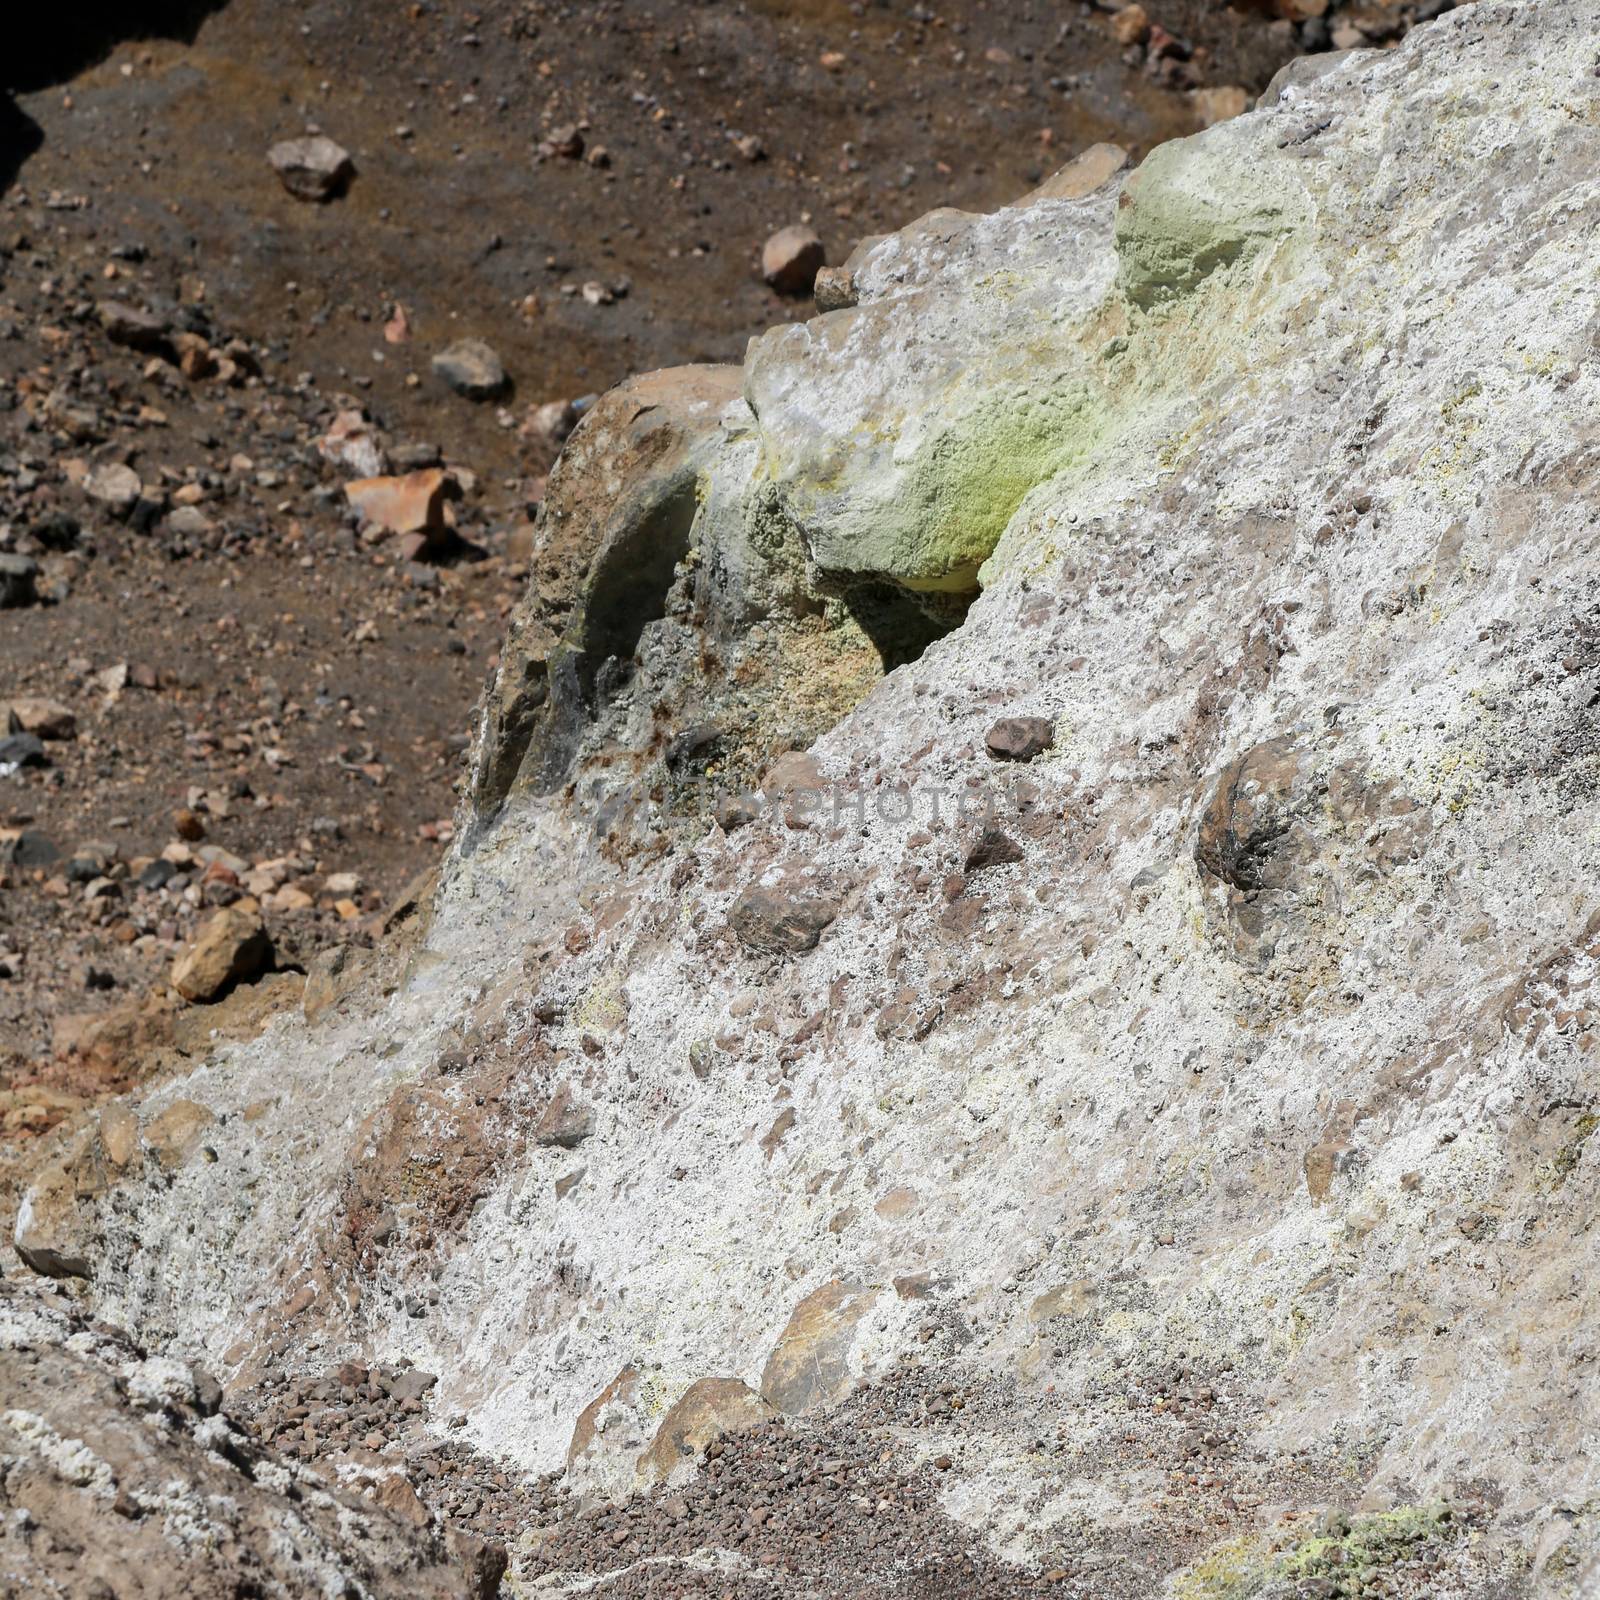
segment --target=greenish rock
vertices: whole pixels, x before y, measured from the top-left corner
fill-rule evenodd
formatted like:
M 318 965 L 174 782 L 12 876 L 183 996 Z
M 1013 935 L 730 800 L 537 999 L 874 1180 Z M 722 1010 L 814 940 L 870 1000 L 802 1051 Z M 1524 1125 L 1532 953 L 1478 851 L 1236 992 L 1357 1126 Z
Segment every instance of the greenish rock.
M 1239 161 L 1223 139 L 1206 141 L 1196 138 L 1159 146 L 1128 181 L 1116 222 L 1115 243 L 1118 259 L 1117 290 L 1134 306 L 1145 311 L 1193 293 L 1213 277 L 1245 263 L 1306 227 L 1310 206 L 1283 162 Z
M 1273 1548 L 1257 1538 L 1236 1539 L 1214 1549 L 1189 1567 L 1174 1583 L 1174 1600 L 1256 1600 L 1267 1595 L 1314 1593 L 1357 1597 L 1389 1593 L 1386 1577 L 1400 1562 L 1437 1551 L 1458 1538 L 1464 1530 L 1445 1503 L 1435 1502 L 1350 1517 L 1332 1513 L 1322 1516 L 1316 1532 L 1285 1547 Z
M 1107 405 L 1087 333 L 1111 287 L 1111 259 L 1073 247 L 1075 238 L 1110 227 L 1114 185 L 1085 198 L 1040 200 L 981 218 L 940 211 L 877 245 L 857 273 L 861 304 L 800 325 L 776 329 L 752 343 L 746 365 L 746 397 L 761 429 L 762 468 L 804 544 L 816 586 L 839 594 L 863 583 L 888 582 L 916 596 L 970 596 L 978 589 L 978 572 L 1030 489 L 1085 461 L 1105 432 Z

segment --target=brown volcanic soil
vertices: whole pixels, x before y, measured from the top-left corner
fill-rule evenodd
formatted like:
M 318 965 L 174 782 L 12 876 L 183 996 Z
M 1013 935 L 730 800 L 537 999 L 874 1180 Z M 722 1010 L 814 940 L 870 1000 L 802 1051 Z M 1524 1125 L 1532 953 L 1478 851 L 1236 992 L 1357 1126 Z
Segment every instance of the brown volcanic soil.
M 0 103 L 0 297 L 0 551 L 41 558 L 48 603 L 0 612 L 0 701 L 44 695 L 76 713 L 77 737 L 47 745 L 47 765 L 0 776 L 0 1140 L 48 1128 L 95 1080 L 45 1064 L 74 1037 L 72 1018 L 151 992 L 213 905 L 266 892 L 200 861 L 160 888 L 139 887 L 139 872 L 174 840 L 174 810 L 192 808 L 233 874 L 264 861 L 311 905 L 267 918 L 281 965 L 300 969 L 327 943 L 362 937 L 447 837 L 462 754 L 505 613 L 530 578 L 505 543 L 537 504 L 554 446 L 518 432 L 531 405 L 601 390 L 635 369 L 739 357 L 750 333 L 810 308 L 768 291 L 756 270 L 761 243 L 774 228 L 809 218 L 839 261 L 855 240 L 943 204 L 982 209 L 1007 201 L 1100 138 L 1143 150 L 1197 126 L 1194 85 L 1261 84 L 1300 39 L 1291 25 L 1187 0 L 1149 6 L 1183 41 L 1165 52 L 1121 45 L 1105 12 L 1023 1 L 601 0 L 485 0 L 480 4 L 153 0 L 149 4 L 78 8 L 66 32 L 35 15 L 9 41 L 14 104 Z M 423 569 L 359 538 L 316 440 L 340 408 L 364 406 L 390 444 L 430 445 L 469 476 L 456 559 Z M 171 364 L 109 342 L 95 310 L 106 299 L 160 309 L 240 365 L 233 381 L 184 379 Z M 351 150 L 358 173 L 345 198 L 319 206 L 290 198 L 264 159 L 270 144 L 316 128 Z M 468 334 L 493 343 L 515 383 L 502 403 L 473 405 L 430 372 L 432 354 Z M 146 499 L 123 520 L 83 494 L 83 472 L 122 461 L 139 473 Z M 580 574 L 551 551 L 533 573 L 556 627 Z M 562 158 L 540 144 L 560 124 L 576 124 L 608 164 Z M 387 343 L 383 325 L 403 305 L 411 342 Z M 202 525 L 176 516 L 178 491 L 201 496 Z M 613 297 L 592 305 L 579 290 L 593 281 Z M 325 884 L 332 873 L 356 873 L 360 889 Z
M 222 324 L 277 343 L 286 367 L 310 371 L 324 388 L 358 383 L 395 426 L 480 454 L 495 436 L 470 409 L 403 386 L 413 362 L 388 359 L 374 333 L 390 300 L 407 305 L 419 354 L 474 330 L 493 338 L 526 401 L 601 389 L 632 371 L 695 360 L 739 360 L 746 336 L 796 312 L 760 284 L 754 266 L 766 234 L 809 213 L 839 259 L 857 236 L 899 225 L 937 204 L 984 210 L 1013 198 L 1089 143 L 1111 138 L 1135 153 L 1197 126 L 1193 107 L 1115 43 L 1107 16 L 1080 8 L 961 0 L 953 6 L 772 0 L 733 5 L 652 0 L 566 5 L 498 0 L 476 7 L 321 0 L 288 10 L 277 0 L 237 0 L 204 23 L 194 41 L 124 45 L 67 87 L 22 98 L 45 140 L 21 181 L 39 199 L 55 188 L 92 200 L 69 236 L 137 239 L 166 270 L 199 272 Z M 342 204 L 310 207 L 283 194 L 263 162 L 267 147 L 314 124 L 350 150 L 361 175 Z M 1285 36 L 1228 11 L 1206 20 L 1214 45 L 1180 79 L 1259 86 L 1287 52 Z M 574 122 L 610 154 L 609 168 L 537 155 L 544 134 Z M 597 308 L 560 293 L 563 283 L 631 281 L 627 302 Z M 750 163 L 732 141 L 753 133 L 768 155 Z M 494 465 L 519 466 L 511 449 L 491 453 Z

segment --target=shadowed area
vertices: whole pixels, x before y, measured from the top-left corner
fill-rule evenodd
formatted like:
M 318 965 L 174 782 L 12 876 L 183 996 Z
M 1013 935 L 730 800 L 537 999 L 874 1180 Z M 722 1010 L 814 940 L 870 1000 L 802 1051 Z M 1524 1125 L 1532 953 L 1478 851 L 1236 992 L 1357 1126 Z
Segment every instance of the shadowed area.
M 124 40 L 160 37 L 192 41 L 203 21 L 225 4 L 222 0 L 100 0 L 86 0 L 65 11 L 44 9 L 13 23 L 4 74 L 6 88 L 15 93 L 30 93 L 67 80 L 101 59 Z
M 206 18 L 221 7 L 225 0 L 145 0 L 142 4 L 120 0 L 89 0 L 65 12 L 41 10 L 12 22 L 0 93 L 0 190 L 10 188 L 24 163 L 43 145 L 43 131 L 11 98 L 65 82 L 100 60 L 124 40 L 163 37 L 191 41 Z
M 42 131 L 6 93 L 0 91 L 0 192 L 9 189 L 21 167 L 43 145 Z

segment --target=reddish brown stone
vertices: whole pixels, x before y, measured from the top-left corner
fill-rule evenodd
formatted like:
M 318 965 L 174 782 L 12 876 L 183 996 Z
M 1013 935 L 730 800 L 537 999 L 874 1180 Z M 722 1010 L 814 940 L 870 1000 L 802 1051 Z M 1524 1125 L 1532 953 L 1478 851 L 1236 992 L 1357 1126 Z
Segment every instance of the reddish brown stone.
M 986 746 L 991 756 L 997 759 L 1027 762 L 1054 746 L 1054 729 L 1049 719 L 1038 717 L 1008 717 L 999 720 L 991 726 L 986 735 Z
M 459 495 L 458 485 L 443 469 L 433 468 L 400 476 L 359 479 L 346 485 L 345 492 L 350 505 L 358 512 L 365 527 L 385 534 L 444 533 L 449 527 L 447 503 Z

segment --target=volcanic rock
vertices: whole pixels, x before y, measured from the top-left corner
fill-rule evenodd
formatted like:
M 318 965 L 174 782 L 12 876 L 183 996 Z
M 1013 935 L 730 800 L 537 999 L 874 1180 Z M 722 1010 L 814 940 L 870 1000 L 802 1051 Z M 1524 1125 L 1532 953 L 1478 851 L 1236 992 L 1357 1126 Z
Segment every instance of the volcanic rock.
M 34 734 L 45 740 L 71 740 L 76 732 L 77 718 L 71 709 L 54 700 L 35 696 L 24 696 L 11 699 L 8 707 L 0 705 L 0 713 L 8 711 L 11 730 Z M 5 716 L 0 714 L 0 724 L 4 724 Z
M 1125 46 L 1143 43 L 1150 33 L 1150 24 L 1148 16 L 1142 5 L 1135 3 L 1126 5 L 1114 13 L 1111 20 L 1112 33 L 1119 43 Z
M 0 1281 L 0 1441 L 13 1491 L 26 1497 L 26 1523 L 12 1522 L 0 1536 L 0 1568 L 16 1594 L 106 1596 L 130 1592 L 130 1573 L 138 1573 L 137 1593 L 161 1600 L 189 1595 L 263 1592 L 371 1595 L 376 1600 L 482 1600 L 494 1590 L 430 1528 L 404 1523 L 299 1464 L 275 1458 L 217 1410 L 213 1384 L 182 1361 L 138 1349 L 132 1342 L 17 1287 Z M 181 1525 L 183 1556 L 172 1546 Z
M 836 917 L 837 907 L 827 900 L 806 892 L 759 886 L 747 890 L 735 904 L 730 914 L 730 924 L 742 944 L 754 954 L 799 955 L 815 948 L 822 933 Z
M 456 393 L 476 401 L 486 401 L 499 397 L 508 388 L 509 380 L 500 358 L 493 348 L 481 339 L 463 339 L 433 357 L 432 366 L 435 373 Z
M 434 468 L 397 477 L 379 477 L 356 480 L 347 484 L 344 491 L 349 504 L 358 514 L 364 526 L 379 534 L 426 534 L 436 536 L 446 532 L 450 525 L 447 507 L 460 493 L 456 480 L 443 469 Z
M 684 1477 L 707 1446 L 730 1434 L 744 1431 L 774 1416 L 773 1408 L 742 1381 L 731 1378 L 705 1378 L 690 1385 L 663 1418 L 650 1447 L 639 1459 L 638 1470 L 645 1481 L 663 1483 Z
M 831 268 L 823 266 L 817 271 L 813 287 L 816 309 L 820 313 L 849 308 L 858 303 L 858 295 L 853 277 L 848 268 Z
M 1049 719 L 1040 717 L 1010 717 L 998 720 L 986 731 L 985 744 L 990 754 L 998 759 L 1027 763 L 1054 745 L 1054 727 Z
M 818 235 L 811 228 L 795 225 L 779 230 L 766 241 L 762 253 L 762 271 L 765 281 L 778 292 L 786 295 L 801 296 L 811 293 L 819 271 L 826 263 L 825 249 Z
M 33 604 L 37 598 L 36 585 L 40 564 L 31 558 L 9 553 L 0 553 L 0 609 L 17 608 Z
M 388 470 L 388 459 L 375 429 L 360 411 L 344 411 L 337 416 L 327 432 L 317 442 L 318 453 L 332 465 L 355 474 L 358 479 L 373 479 L 383 476 Z
M 159 350 L 166 345 L 171 324 L 168 318 L 147 308 L 120 301 L 102 301 L 96 309 L 101 325 L 112 342 L 145 351 Z
M 970 875 L 1003 866 L 1019 863 L 1026 859 L 1025 853 L 1013 838 L 998 828 L 990 828 L 985 830 L 969 850 L 963 863 L 964 874 Z
M 534 1128 L 534 1140 L 539 1145 L 575 1149 L 592 1135 L 594 1127 L 593 1109 L 579 1101 L 570 1085 L 564 1083 L 559 1087 Z
M 880 1292 L 857 1283 L 831 1281 L 804 1298 L 792 1313 L 764 1368 L 761 1384 L 762 1397 L 778 1411 L 801 1416 L 842 1398 L 856 1384 L 850 1358 L 860 1324 L 876 1304 Z
M 943 210 L 869 244 L 851 265 L 860 303 L 756 339 L 745 367 L 636 379 L 598 401 L 551 472 L 540 560 L 592 566 L 571 617 L 518 605 L 473 748 L 457 834 L 415 943 L 385 950 L 315 1029 L 286 1011 L 257 1039 L 193 1043 L 181 1088 L 216 1114 L 182 1164 L 88 1165 L 69 1193 L 77 1223 L 35 1243 L 94 1273 L 72 1292 L 148 1339 L 250 1370 L 346 1353 L 425 1364 L 471 1439 L 588 1497 L 581 1535 L 527 1539 L 518 1558 L 555 1582 L 803 1592 L 1209 1593 L 1576 1594 L 1600 1551 L 1584 1502 L 1593 1451 L 1587 1335 L 1600 1312 L 1593 1089 L 1600 950 L 1595 903 L 1594 342 L 1600 307 L 1587 215 L 1600 143 L 1592 6 L 1579 0 L 1476 0 L 1378 50 L 1291 67 L 1256 109 L 1153 152 L 1089 192 L 971 216 Z M 666 1416 L 697 1380 L 755 1379 L 776 1421 L 714 1441 L 677 1519 L 629 1496 Z M 986 733 L 1009 705 L 1050 711 L 1058 753 L 1029 767 L 1030 808 L 995 822 L 1028 857 L 951 902 L 940 891 L 997 785 Z M 676 731 L 714 723 L 734 791 L 802 749 L 834 794 L 798 826 L 786 804 L 727 834 L 665 755 Z M 1006 1551 L 1003 1581 L 881 1553 L 920 1506 L 959 1515 L 962 1552 Z M 528 1132 L 558 1082 L 596 1112 L 580 1179 Z M 870 1527 L 843 1579 L 816 1583 L 781 1563 Z M 134 1091 L 145 1127 L 179 1090 Z M 59 1189 L 40 1174 L 21 1210 L 36 1219 Z M 282 1306 L 319 1269 L 286 1343 Z
M 43 741 L 33 733 L 17 733 L 0 738 L 0 767 L 9 771 L 24 767 L 45 765 L 48 759 Z
M 355 172 L 354 164 L 348 152 L 326 136 L 317 135 L 278 143 L 268 151 L 268 160 L 288 192 L 297 199 L 320 203 L 337 198 L 345 192 Z
M 91 471 L 83 481 L 83 490 L 89 497 L 103 505 L 115 515 L 124 516 L 130 513 L 142 494 L 142 485 L 138 473 L 123 463 L 108 463 Z
M 199 1003 L 215 1000 L 234 984 L 255 975 L 270 960 L 271 946 L 259 915 L 229 905 L 216 913 L 194 942 L 173 964 L 171 984 L 186 1000 Z
M 578 412 L 570 400 L 559 399 L 543 403 L 531 411 L 524 426 L 528 435 L 558 445 L 566 440 L 579 420 Z

